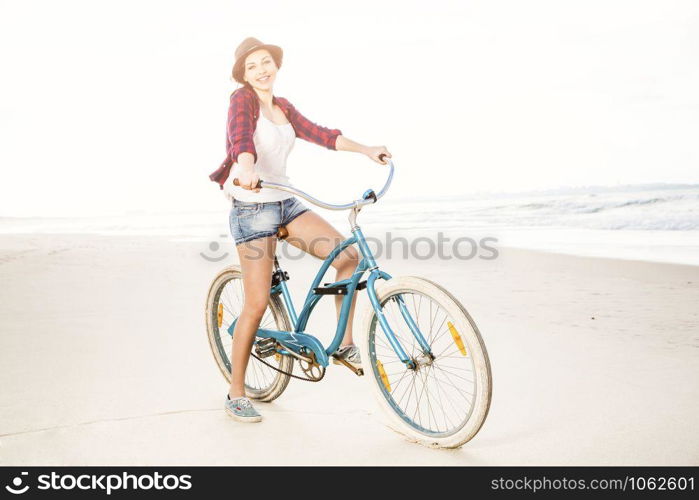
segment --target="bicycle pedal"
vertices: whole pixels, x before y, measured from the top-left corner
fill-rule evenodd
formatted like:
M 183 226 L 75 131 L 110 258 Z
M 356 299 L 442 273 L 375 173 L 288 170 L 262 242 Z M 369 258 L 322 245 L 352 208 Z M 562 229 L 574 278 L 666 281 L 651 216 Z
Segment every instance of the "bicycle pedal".
M 271 338 L 267 338 L 256 342 L 254 345 L 254 349 L 259 358 L 265 358 L 277 354 L 276 345 L 277 343 L 275 339 Z
M 350 363 L 345 360 L 341 359 L 334 355 L 332 355 L 335 364 L 340 364 L 345 366 L 355 373 L 355 375 L 359 376 L 363 376 L 364 374 L 363 368 L 357 368 L 355 367 Z

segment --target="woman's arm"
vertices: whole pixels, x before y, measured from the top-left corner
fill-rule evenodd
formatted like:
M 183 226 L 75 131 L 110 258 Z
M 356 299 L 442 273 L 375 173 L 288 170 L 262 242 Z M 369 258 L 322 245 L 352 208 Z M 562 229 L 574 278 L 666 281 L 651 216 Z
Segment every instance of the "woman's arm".
M 253 165 L 257 159 L 257 155 L 253 139 L 254 130 L 255 130 L 253 96 L 241 88 L 234 92 L 231 98 L 231 103 L 229 107 L 227 131 L 230 148 L 229 152 L 233 163 L 237 162 L 240 155 L 245 152 L 249 153 L 253 158 Z
M 259 192 L 259 188 L 255 189 L 252 187 L 257 185 L 259 178 L 255 171 L 254 166 L 257 160 L 257 155 L 253 139 L 255 125 L 254 120 L 253 95 L 239 89 L 231 100 L 228 123 L 228 134 L 231 147 L 231 158 L 233 163 L 238 163 L 239 167 L 238 179 L 241 187 Z
M 334 150 L 337 137 L 342 134 L 341 130 L 324 127 L 311 121 L 304 116 L 286 99 L 278 96 L 277 101 L 285 112 L 294 130 L 297 137 L 312 143 Z
M 227 120 L 226 149 L 227 157 L 218 169 L 209 175 L 209 179 L 219 184 L 221 190 L 228 180 L 232 166 L 241 158 L 250 156 L 252 160 L 245 160 L 246 165 L 255 163 L 257 154 L 253 143 L 253 133 L 255 126 L 253 114 L 253 96 L 243 86 L 231 94 Z
M 335 150 L 358 152 L 362 153 L 378 163 L 383 164 L 388 163 L 378 158 L 382 153 L 389 157 L 392 156 L 385 146 L 366 146 L 353 141 L 342 135 L 341 129 L 331 129 L 319 125 L 309 120 L 298 111 L 287 99 L 279 97 L 278 100 L 288 112 L 288 117 L 295 130 L 297 136 L 307 141 Z
M 336 150 L 362 153 L 378 163 L 385 164 L 388 162 L 379 158 L 380 155 L 384 154 L 391 159 L 392 156 L 385 146 L 367 146 L 351 140 L 343 135 L 339 135 L 336 140 L 335 146 Z

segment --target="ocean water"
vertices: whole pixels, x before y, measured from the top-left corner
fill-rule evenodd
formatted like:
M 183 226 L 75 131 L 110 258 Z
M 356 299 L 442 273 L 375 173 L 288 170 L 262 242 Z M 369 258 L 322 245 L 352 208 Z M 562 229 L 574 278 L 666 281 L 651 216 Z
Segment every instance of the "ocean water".
M 470 238 L 477 242 L 487 237 L 491 247 L 503 246 L 543 250 L 572 254 L 699 265 L 699 185 L 653 185 L 575 188 L 519 193 L 488 193 L 460 196 L 404 199 L 392 198 L 389 194 L 375 205 L 365 207 L 357 218 L 365 236 L 385 241 L 388 235 L 407 239 L 447 237 L 452 241 L 458 238 Z M 121 215 L 94 217 L 30 217 L 24 218 L 0 217 L 0 233 L 82 233 L 128 235 L 161 235 L 177 240 L 200 241 L 203 246 L 216 242 L 220 245 L 232 244 L 228 226 L 228 210 L 219 211 L 153 212 L 128 213 Z M 349 234 L 348 212 L 333 212 L 312 207 L 345 234 Z

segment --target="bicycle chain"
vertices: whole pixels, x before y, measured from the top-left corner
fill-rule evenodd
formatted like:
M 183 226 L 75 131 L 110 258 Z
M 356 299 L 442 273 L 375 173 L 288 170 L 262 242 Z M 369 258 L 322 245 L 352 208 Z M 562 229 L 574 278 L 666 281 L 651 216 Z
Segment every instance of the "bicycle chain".
M 324 377 L 326 371 L 324 367 L 322 370 L 322 374 L 319 378 L 315 379 L 309 378 L 303 378 L 292 373 L 284 371 L 268 363 L 262 359 L 251 352 L 251 355 L 267 366 L 278 372 L 299 380 L 313 382 L 317 382 L 321 381 Z

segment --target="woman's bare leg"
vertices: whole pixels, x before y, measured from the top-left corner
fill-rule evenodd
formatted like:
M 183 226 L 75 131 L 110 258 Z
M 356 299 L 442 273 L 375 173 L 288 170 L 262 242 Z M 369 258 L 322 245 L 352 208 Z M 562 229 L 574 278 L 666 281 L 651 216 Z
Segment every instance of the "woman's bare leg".
M 232 372 L 229 394 L 230 398 L 245 396 L 244 382 L 246 369 L 257 330 L 268 305 L 276 243 L 276 235 L 252 240 L 235 246 L 239 255 L 243 275 L 244 297 L 243 307 L 234 329 L 231 359 L 232 365 Z
M 307 211 L 296 218 L 286 226 L 288 233 L 287 242 L 320 259 L 325 259 L 337 245 L 347 238 L 340 233 L 328 222 L 315 212 Z M 336 282 L 351 277 L 358 264 L 358 252 L 354 246 L 348 247 L 335 258 L 331 265 L 336 269 Z M 349 345 L 353 343 L 352 328 L 357 295 L 355 294 L 352 301 L 342 345 Z M 335 300 L 338 322 L 340 315 L 342 302 L 345 296 L 337 294 Z

